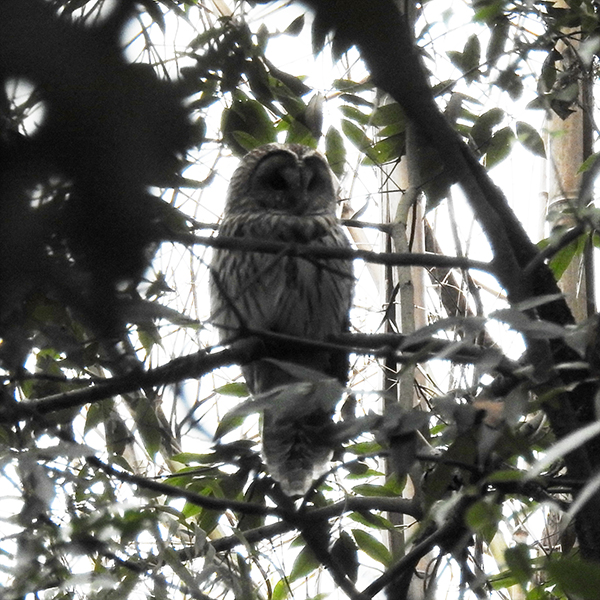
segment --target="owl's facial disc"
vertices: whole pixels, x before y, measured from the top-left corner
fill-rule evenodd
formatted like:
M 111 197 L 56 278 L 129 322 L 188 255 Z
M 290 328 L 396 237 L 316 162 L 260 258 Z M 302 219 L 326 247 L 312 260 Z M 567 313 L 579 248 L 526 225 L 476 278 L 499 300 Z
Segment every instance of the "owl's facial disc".
M 327 167 L 319 157 L 308 157 L 303 160 L 287 152 L 280 152 L 267 157 L 257 166 L 251 187 L 253 194 L 263 207 L 279 210 L 298 215 L 310 213 L 328 208 L 333 191 L 331 179 Z

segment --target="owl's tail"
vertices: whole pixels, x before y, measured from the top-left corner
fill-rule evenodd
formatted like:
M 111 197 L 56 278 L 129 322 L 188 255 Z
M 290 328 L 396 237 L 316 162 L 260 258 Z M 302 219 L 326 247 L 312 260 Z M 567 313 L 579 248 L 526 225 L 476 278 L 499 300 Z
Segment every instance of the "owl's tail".
M 279 482 L 284 492 L 291 497 L 304 495 L 310 488 L 313 481 L 326 472 L 333 452 L 334 426 L 333 418 L 335 407 L 346 391 L 338 380 L 327 376 L 322 373 L 296 364 L 267 359 L 252 364 L 251 372 L 247 365 L 243 371 L 248 381 L 254 382 L 253 391 L 264 413 L 263 424 L 263 452 L 269 472 L 274 479 Z M 276 387 L 263 391 L 267 381 L 277 381 Z
M 263 451 L 269 472 L 274 479 L 279 482 L 284 493 L 291 497 L 304 496 L 315 480 L 327 471 L 332 454 L 331 440 L 333 427 L 332 414 L 324 411 L 318 411 L 295 417 L 282 415 L 283 418 L 273 418 L 269 411 L 265 411 L 263 429 Z

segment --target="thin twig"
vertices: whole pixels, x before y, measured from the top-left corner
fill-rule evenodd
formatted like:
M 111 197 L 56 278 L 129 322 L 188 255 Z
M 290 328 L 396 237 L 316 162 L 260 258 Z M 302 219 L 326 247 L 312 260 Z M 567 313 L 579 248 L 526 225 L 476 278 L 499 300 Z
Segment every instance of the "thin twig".
M 393 567 L 389 568 L 386 572 L 373 582 L 362 592 L 362 597 L 371 598 L 409 569 L 414 568 L 414 565 L 445 537 L 455 525 L 454 521 L 450 521 L 415 546 L 396 563 Z

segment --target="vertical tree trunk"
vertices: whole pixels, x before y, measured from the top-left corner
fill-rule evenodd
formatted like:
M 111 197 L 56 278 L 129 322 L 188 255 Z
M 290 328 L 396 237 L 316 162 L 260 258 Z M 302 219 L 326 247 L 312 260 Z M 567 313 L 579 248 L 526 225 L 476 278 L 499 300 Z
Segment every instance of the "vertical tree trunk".
M 580 206 L 579 190 L 581 186 L 581 176 L 579 170 L 584 160 L 592 154 L 592 135 L 593 127 L 591 113 L 593 107 L 592 86 L 588 72 L 581 69 L 578 106 L 576 111 L 563 120 L 553 111 L 548 118 L 548 215 L 553 229 L 560 227 L 573 227 L 576 223 L 576 213 L 586 207 Z M 582 322 L 595 312 L 592 267 L 592 249 L 587 247 L 583 254 L 575 257 L 561 278 L 559 285 L 577 322 Z M 570 44 L 561 42 L 556 46 L 563 58 L 561 62 L 564 70 L 580 70 L 581 59 L 577 54 L 577 41 L 571 37 Z M 568 8 L 564 3 L 559 2 L 564 8 Z
M 592 153 L 592 140 L 593 124 L 591 114 L 593 107 L 592 83 L 588 70 L 581 68 L 581 58 L 577 55 L 578 42 L 572 31 L 564 31 L 569 35 L 570 43 L 560 42 L 556 46 L 562 57 L 561 65 L 564 71 L 580 71 L 578 102 L 577 109 L 564 120 L 554 112 L 550 113 L 547 123 L 547 143 L 548 217 L 552 231 L 562 228 L 571 228 L 577 224 L 577 214 L 584 208 L 580 192 L 582 180 L 580 172 L 581 165 Z M 595 302 L 593 268 L 593 248 L 587 243 L 583 253 L 575 256 L 559 281 L 559 287 L 563 293 L 576 321 L 581 323 L 595 313 Z M 545 531 L 545 539 L 554 540 L 556 545 L 560 544 L 564 527 L 561 523 L 563 514 L 556 510 L 550 508 Z M 568 8 L 566 3 L 559 1 L 555 5 L 562 8 Z M 550 547 L 549 552 L 557 549 Z
M 411 168 L 410 153 L 415 150 L 407 141 L 407 155 L 400 164 L 385 174 L 384 193 L 386 199 L 384 219 L 390 226 L 390 234 L 386 243 L 386 250 L 403 253 L 424 251 L 423 205 L 419 201 L 420 191 Z M 386 272 L 388 315 L 386 325 L 387 331 L 400 331 L 407 336 L 427 324 L 424 271 L 420 268 L 410 267 L 387 267 Z M 399 370 L 396 362 L 385 365 L 385 389 L 395 393 L 385 398 L 386 408 L 391 404 L 399 404 L 403 412 L 408 412 L 420 403 L 415 391 L 420 375 L 415 365 L 403 365 Z M 390 518 L 397 529 L 389 537 L 390 549 L 394 556 L 402 556 L 405 552 L 404 528 L 410 524 L 401 514 L 391 514 Z M 418 600 L 422 597 L 416 589 L 408 591 L 401 586 L 394 587 L 387 590 L 388 600 Z M 417 467 L 407 481 L 403 496 L 410 498 L 417 494 L 421 473 Z M 387 464 L 387 473 L 393 475 L 391 465 Z

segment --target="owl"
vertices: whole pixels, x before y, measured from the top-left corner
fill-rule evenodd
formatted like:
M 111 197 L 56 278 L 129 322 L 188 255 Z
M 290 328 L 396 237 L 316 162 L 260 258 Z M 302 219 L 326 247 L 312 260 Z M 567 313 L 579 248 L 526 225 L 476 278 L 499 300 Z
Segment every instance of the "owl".
M 348 377 L 348 356 L 344 351 L 318 348 L 294 340 L 322 341 L 348 330 L 354 283 L 352 260 L 292 256 L 231 249 L 215 249 L 211 265 L 211 305 L 213 322 L 218 328 L 221 342 L 226 343 L 242 336 L 263 334 L 268 358 L 243 366 L 242 371 L 250 391 L 260 401 L 263 412 L 262 438 L 263 454 L 270 473 L 288 496 L 303 495 L 326 469 L 331 458 L 334 408 L 341 396 Z M 337 182 L 325 159 L 315 150 L 301 145 L 269 144 L 251 151 L 244 157 L 231 179 L 219 235 L 234 238 L 276 241 L 320 247 L 348 248 L 349 242 L 336 216 Z M 286 340 L 269 338 L 265 333 L 283 334 Z

